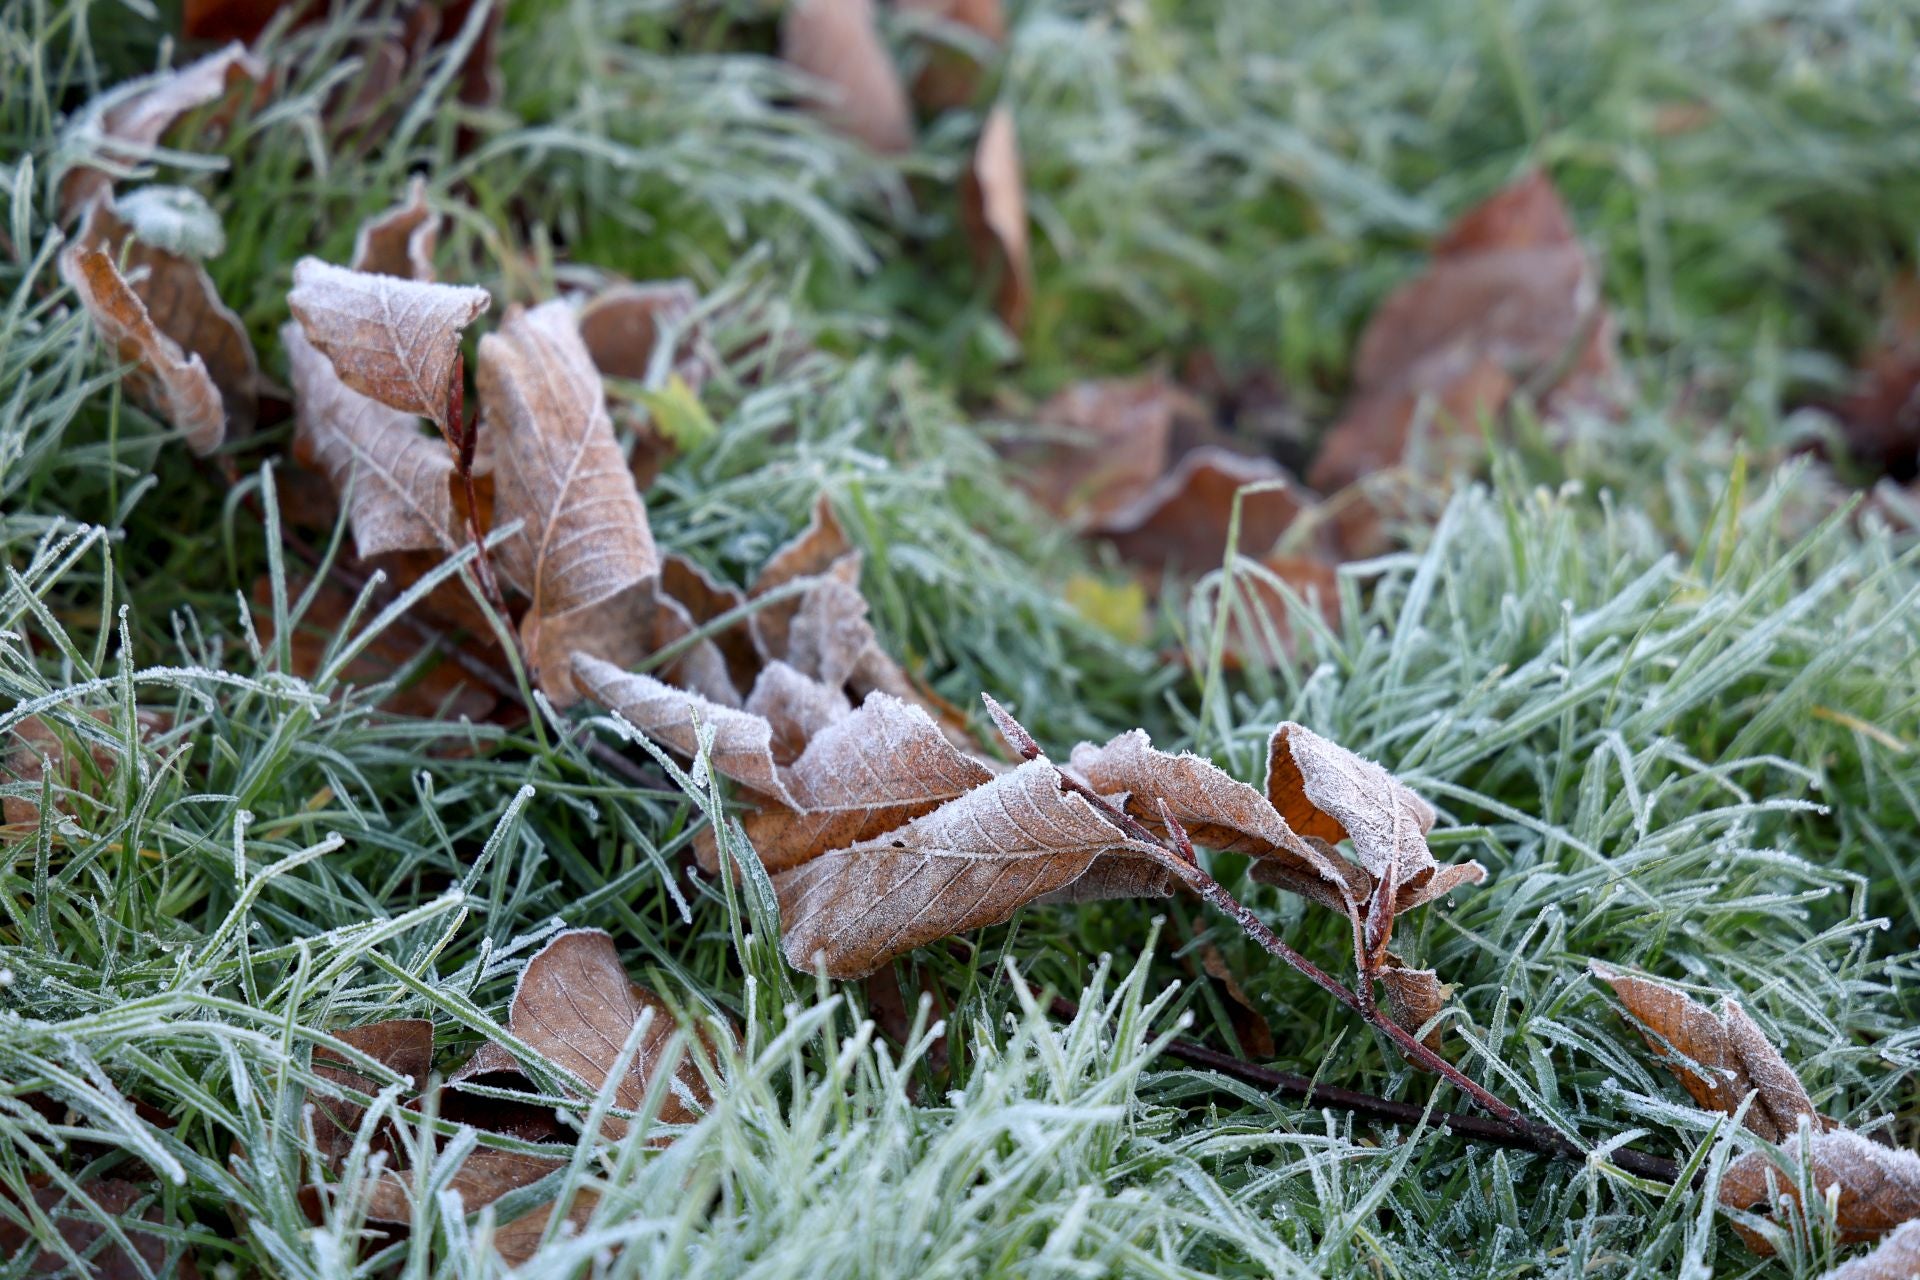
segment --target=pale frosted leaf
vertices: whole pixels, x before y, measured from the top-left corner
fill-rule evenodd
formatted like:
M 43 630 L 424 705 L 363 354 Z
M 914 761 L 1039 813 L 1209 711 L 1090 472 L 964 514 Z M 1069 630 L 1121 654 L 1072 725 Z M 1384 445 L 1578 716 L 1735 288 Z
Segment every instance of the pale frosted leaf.
M 1378 881 L 1391 863 L 1396 868 L 1395 881 L 1402 893 L 1422 887 L 1438 867 L 1424 839 L 1436 819 L 1432 808 L 1379 765 L 1365 759 L 1293 722 L 1281 723 L 1270 739 L 1266 791 L 1269 800 L 1293 831 L 1333 842 L 1350 837 L 1361 865 Z
M 817 962 L 834 977 L 861 977 L 905 952 L 941 938 L 1006 920 L 1022 905 L 1067 887 L 1086 873 L 1103 854 L 1162 862 L 1170 856 L 1158 848 L 1129 840 L 1079 796 L 1063 792 L 1051 762 L 1032 760 L 888 834 L 824 855 L 774 878 L 781 908 L 784 954 L 796 968 L 811 972 Z
M 418 417 L 386 406 L 347 387 L 336 375 L 332 363 L 308 342 L 300 325 L 291 321 L 281 329 L 295 400 L 298 444 L 327 472 L 336 492 L 348 501 L 348 515 L 359 556 L 369 557 L 395 551 L 455 549 L 455 512 L 452 493 L 453 461 L 445 442 L 422 434 Z
M 582 654 L 573 659 L 573 678 L 582 690 L 660 744 L 690 759 L 698 752 L 695 722 L 713 731 L 710 765 L 717 772 L 790 807 L 795 807 L 780 768 L 772 754 L 772 728 L 763 717 L 719 705 L 685 690 L 675 688 L 644 674 L 631 673 L 595 657 Z
M 913 142 L 912 116 L 904 88 L 892 58 L 876 28 L 873 0 L 795 0 L 787 6 L 781 26 L 781 54 L 789 63 L 824 83 L 821 115 L 831 126 L 880 153 L 909 151 Z
M 1904 1224 L 1891 1233 L 1870 1253 L 1850 1260 L 1824 1273 L 1822 1280 L 1916 1280 L 1920 1275 L 1920 1220 Z
M 94 325 L 113 346 L 118 360 L 133 367 L 125 376 L 132 394 L 179 431 L 197 454 L 205 455 L 218 448 L 225 438 L 226 413 L 221 394 L 200 356 L 184 353 L 178 344 L 159 330 L 146 307 L 119 272 L 110 253 L 76 242 L 62 251 L 59 261 L 60 278 L 75 291 Z
M 1750 1092 L 1758 1092 L 1745 1117 L 1746 1126 L 1769 1141 L 1780 1142 L 1796 1131 L 1803 1116 L 1823 1125 L 1795 1072 L 1736 1002 L 1728 1001 L 1720 1017 L 1679 990 L 1596 963 L 1590 964 L 1589 971 L 1609 984 L 1639 1027 L 1650 1048 L 1702 1108 L 1731 1116 Z
M 1009 329 L 1018 332 L 1024 327 L 1031 305 L 1033 282 L 1024 179 L 1014 118 L 1006 105 L 996 105 L 989 113 L 971 163 L 962 179 L 961 216 L 975 259 L 996 276 L 996 312 Z
M 1825 1196 L 1831 1188 L 1839 1188 L 1833 1218 L 1843 1243 L 1876 1239 L 1904 1223 L 1920 1218 L 1920 1159 L 1911 1151 L 1884 1146 L 1847 1129 L 1813 1133 L 1808 1139 L 1806 1176 L 1817 1194 Z M 1743 1210 L 1799 1202 L 1795 1176 L 1777 1167 L 1766 1152 L 1750 1152 L 1728 1164 L 1720 1184 L 1719 1201 L 1730 1208 Z M 1741 1235 L 1756 1252 L 1772 1252 L 1758 1234 L 1742 1228 Z M 1785 1146 L 1790 1159 L 1800 1159 L 1799 1139 L 1790 1137 Z
M 758 598 L 798 578 L 820 576 L 838 567 L 843 578 L 849 571 L 857 584 L 859 562 L 848 558 L 853 549 L 826 496 L 823 492 L 815 501 L 808 525 L 771 555 L 749 589 L 749 598 Z M 786 660 L 789 628 L 801 604 L 798 598 L 788 598 L 765 606 L 752 615 L 751 630 L 755 645 L 765 660 Z
M 658 573 L 659 564 L 644 508 L 607 416 L 600 379 L 580 340 L 570 306 L 558 300 L 529 310 L 511 310 L 499 332 L 482 337 L 478 381 L 484 429 L 494 457 L 495 522 L 521 521 L 522 529 L 497 547 L 495 560 L 504 576 L 531 599 L 522 627 L 529 638 L 546 624 L 610 600 Z M 543 670 L 564 656 L 553 651 Z
M 915 679 L 877 641 L 868 645 L 860 654 L 849 682 L 856 695 L 862 696 L 879 690 L 920 708 L 933 719 L 949 742 L 964 751 L 973 752 L 978 746 L 970 731 L 966 716 L 961 710 Z
M 794 867 L 831 850 L 877 837 L 989 782 L 993 776 L 983 765 L 953 748 L 925 712 L 884 694 L 875 692 L 856 711 L 821 728 L 786 775 L 793 808 L 766 807 L 741 819 L 746 834 L 770 873 Z
M 267 65 L 237 41 L 186 66 L 127 81 L 101 95 L 77 112 L 62 141 L 65 150 L 89 152 L 119 167 L 132 166 L 147 158 L 169 128 L 180 118 L 224 99 L 234 87 L 267 80 Z M 102 169 L 83 164 L 68 170 L 61 179 L 60 194 L 62 211 L 70 215 L 112 184 L 112 176 Z
M 1237 852 L 1274 860 L 1298 872 L 1313 875 L 1330 888 L 1344 913 L 1364 898 L 1369 885 L 1345 861 L 1324 845 L 1311 844 L 1290 829 L 1261 792 L 1230 777 L 1210 762 L 1189 753 L 1174 755 L 1155 750 L 1146 732 L 1138 729 L 1119 735 L 1100 748 L 1084 742 L 1075 748 L 1069 762 L 1094 790 L 1106 795 L 1127 793 L 1126 808 L 1131 815 L 1156 831 L 1162 827 L 1156 801 L 1163 800 L 1194 843 L 1223 852 Z
M 114 198 L 114 209 L 140 242 L 166 252 L 202 260 L 218 257 L 225 249 L 225 232 L 220 218 L 202 195 L 190 188 L 168 186 L 146 186 Z
M 802 595 L 800 607 L 791 621 L 785 660 L 799 671 L 829 686 L 844 686 L 859 665 L 863 654 L 878 642 L 867 619 L 868 605 L 858 588 L 840 578 L 824 576 Z
M 852 707 L 844 691 L 807 677 L 786 663 L 777 661 L 765 665 L 745 702 L 746 711 L 765 717 L 773 730 L 773 755 L 781 764 L 790 764 L 800 756 L 814 736 L 836 721 L 850 714 Z
M 433 260 L 442 218 L 427 205 L 424 179 L 416 175 L 409 184 L 407 199 L 364 222 L 357 231 L 351 262 L 351 270 L 425 282 L 434 280 Z
M 305 257 L 296 264 L 288 304 L 314 346 L 329 357 L 343 383 L 395 409 L 426 417 L 447 431 L 449 400 L 458 368 L 460 332 L 490 306 L 490 295 L 483 289 L 426 283 L 346 269 Z
M 663 1053 L 678 1024 L 661 998 L 628 978 L 610 934 L 586 928 L 559 934 L 531 959 L 522 974 L 512 1001 L 509 1030 L 544 1059 L 569 1071 L 597 1092 L 612 1078 L 618 1058 L 635 1025 L 650 1014 L 650 1022 L 625 1072 L 614 1082 L 614 1106 L 638 1110 L 653 1079 L 664 1066 Z M 683 1060 L 658 1115 L 664 1123 L 681 1124 L 695 1121 L 711 1101 L 698 1071 L 690 1061 Z M 629 1122 L 612 1116 L 603 1123 L 604 1136 L 616 1141 L 627 1132 Z

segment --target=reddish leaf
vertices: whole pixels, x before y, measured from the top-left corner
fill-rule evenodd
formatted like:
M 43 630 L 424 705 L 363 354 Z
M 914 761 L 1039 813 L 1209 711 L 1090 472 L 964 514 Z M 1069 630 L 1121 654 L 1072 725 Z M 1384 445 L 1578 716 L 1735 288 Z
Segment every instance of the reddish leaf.
M 158 1196 L 156 1191 L 125 1181 L 110 1179 L 83 1182 L 78 1189 L 92 1204 L 92 1209 L 72 1202 L 61 1187 L 48 1186 L 36 1189 L 32 1196 L 36 1208 L 48 1218 L 71 1255 L 84 1260 L 76 1267 L 64 1255 L 41 1247 L 29 1256 L 31 1236 L 5 1216 L 0 1214 L 0 1256 L 14 1264 L 27 1263 L 22 1275 L 60 1277 L 70 1280 L 144 1280 L 150 1276 L 168 1276 L 183 1280 L 200 1280 L 192 1250 L 175 1253 L 170 1239 L 138 1227 L 137 1222 L 161 1223 L 159 1204 L 150 1205 L 137 1220 L 127 1217 L 142 1199 Z M 115 1219 L 126 1243 L 111 1238 L 100 1216 Z
M 825 101 L 820 113 L 833 127 L 882 154 L 910 151 L 914 139 L 911 113 L 898 72 L 876 28 L 872 0 L 795 0 L 787 6 L 781 28 L 781 55 L 800 70 L 825 83 Z

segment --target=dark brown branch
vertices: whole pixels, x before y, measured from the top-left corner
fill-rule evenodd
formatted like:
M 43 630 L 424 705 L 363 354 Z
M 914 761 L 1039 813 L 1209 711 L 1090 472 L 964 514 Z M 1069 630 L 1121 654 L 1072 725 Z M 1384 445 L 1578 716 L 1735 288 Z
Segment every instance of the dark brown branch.
M 1313 1080 L 1309 1077 L 1259 1066 L 1191 1040 L 1174 1039 L 1163 1050 L 1170 1057 L 1311 1106 L 1326 1107 L 1395 1124 L 1414 1125 L 1423 1120 L 1469 1140 L 1574 1161 L 1585 1161 L 1586 1153 L 1555 1134 L 1542 1135 L 1536 1130 L 1519 1130 L 1499 1121 L 1475 1115 L 1435 1110 Z M 1609 1162 L 1631 1175 L 1670 1184 L 1677 1182 L 1681 1168 L 1674 1160 L 1623 1147 L 1609 1154 Z M 1069 1022 L 1080 1014 L 1079 1006 L 1064 998 L 1054 998 L 1050 1010 L 1056 1018 Z

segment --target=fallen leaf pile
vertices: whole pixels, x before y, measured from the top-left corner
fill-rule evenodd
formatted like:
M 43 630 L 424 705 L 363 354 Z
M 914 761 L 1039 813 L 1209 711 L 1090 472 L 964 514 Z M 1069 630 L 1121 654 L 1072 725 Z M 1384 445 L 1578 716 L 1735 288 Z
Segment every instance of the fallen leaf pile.
M 704 1078 L 690 1056 L 665 1077 L 666 1055 L 677 1025 L 670 1010 L 656 995 L 628 979 L 610 936 L 595 929 L 559 933 L 527 963 L 511 1002 L 509 1031 L 549 1067 L 570 1074 L 597 1094 L 611 1082 L 614 1107 L 637 1111 L 655 1086 L 665 1090 L 656 1114 L 660 1123 L 680 1126 L 696 1122 L 712 1102 Z M 464 1082 L 537 1092 L 514 1056 L 490 1041 L 440 1087 L 438 1111 L 449 1119 L 531 1142 L 575 1140 L 552 1107 L 463 1092 Z M 433 1067 L 433 1027 L 422 1019 L 395 1019 L 335 1033 L 333 1038 L 415 1086 L 408 1105 L 418 1105 Z M 479 1147 L 471 1150 L 448 1183 L 470 1213 L 561 1170 L 565 1160 Z M 366 1107 L 332 1090 L 308 1094 L 319 1161 L 304 1196 L 317 1212 L 364 1126 Z M 372 1134 L 374 1150 L 386 1158 L 366 1207 L 367 1219 L 391 1236 L 405 1233 L 415 1217 L 413 1172 L 405 1166 L 407 1149 L 389 1125 Z M 493 1244 L 508 1264 L 524 1262 L 538 1248 L 556 1206 L 549 1201 L 494 1227 Z M 378 1095 L 383 1084 L 337 1051 L 323 1046 L 314 1052 L 314 1074 L 343 1090 Z M 599 1200 L 596 1192 L 584 1188 L 569 1202 L 565 1221 L 577 1229 L 590 1218 Z M 608 1116 L 598 1135 L 618 1142 L 631 1127 L 626 1118 Z M 643 1019 L 647 1025 L 617 1080 L 621 1052 Z M 717 1058 L 717 1045 L 702 1033 L 707 1058 Z
M 1916 1241 L 1915 1229 L 1902 1224 L 1920 1223 L 1920 1156 L 1879 1143 L 1817 1113 L 1799 1076 L 1737 1002 L 1727 999 L 1718 1015 L 1679 990 L 1596 963 L 1589 970 L 1610 985 L 1654 1053 L 1702 1108 L 1731 1116 L 1745 1103 L 1744 1127 L 1781 1148 L 1797 1164 L 1807 1183 L 1833 1205 L 1833 1220 L 1842 1242 L 1865 1242 L 1887 1237 L 1878 1250 L 1830 1272 L 1830 1280 L 1910 1276 Z M 1742 1154 L 1728 1165 L 1720 1182 L 1719 1201 L 1732 1211 L 1774 1207 L 1778 1217 L 1799 1204 L 1799 1183 L 1765 1151 Z M 1734 1227 L 1755 1253 L 1772 1254 L 1773 1246 L 1760 1232 L 1737 1220 Z

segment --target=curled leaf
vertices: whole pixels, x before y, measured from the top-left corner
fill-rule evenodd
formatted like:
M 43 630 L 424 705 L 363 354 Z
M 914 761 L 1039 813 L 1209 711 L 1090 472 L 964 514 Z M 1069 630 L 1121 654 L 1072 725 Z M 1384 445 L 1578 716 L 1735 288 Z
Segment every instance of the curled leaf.
M 267 65 L 237 41 L 186 66 L 131 80 L 104 93 L 77 113 L 64 138 L 65 147 L 118 168 L 132 167 L 146 160 L 171 126 L 186 115 L 225 99 L 235 88 L 267 80 Z M 68 169 L 60 183 L 61 209 L 70 216 L 110 186 L 114 177 L 105 169 L 84 163 Z
M 1843 1243 L 1876 1239 L 1904 1223 L 1920 1218 L 1920 1158 L 1910 1151 L 1881 1145 L 1847 1129 L 1813 1133 L 1808 1139 L 1805 1175 L 1817 1195 L 1834 1195 L 1834 1222 Z M 1728 1208 L 1743 1210 L 1774 1204 L 1798 1204 L 1799 1196 L 1797 1180 L 1779 1170 L 1767 1152 L 1753 1151 L 1728 1164 L 1720 1184 L 1719 1201 Z M 1760 1234 L 1741 1227 L 1741 1235 L 1757 1253 L 1773 1252 Z M 1798 1146 L 1790 1143 L 1788 1151 L 1798 1159 Z
M 204 456 L 219 447 L 225 437 L 227 417 L 221 394 L 200 355 L 185 353 L 175 341 L 160 330 L 143 302 L 122 276 L 108 251 L 77 241 L 62 251 L 58 266 L 63 281 L 75 291 L 96 328 L 114 346 L 118 359 L 132 366 L 126 377 L 131 393 L 182 434 L 193 451 Z
M 291 321 L 281 329 L 295 398 L 298 446 L 326 471 L 338 496 L 345 500 L 358 554 L 365 558 L 398 551 L 455 549 L 454 462 L 444 442 L 423 435 L 417 418 L 350 389 L 335 373 L 333 364 L 309 343 L 300 324 Z
M 1362 867 L 1377 881 L 1390 874 L 1402 893 L 1414 891 L 1432 878 L 1438 866 L 1424 839 L 1437 817 L 1427 803 L 1379 766 L 1293 722 L 1282 723 L 1270 738 L 1266 795 L 1292 831 L 1332 842 L 1350 837 Z
M 656 361 L 665 356 L 663 373 L 678 373 L 696 394 L 705 384 L 720 361 L 703 332 L 689 323 L 701 299 L 690 281 L 676 280 L 616 284 L 593 297 L 583 308 L 579 320 L 580 334 L 601 374 L 643 383 L 650 380 Z M 673 350 L 662 353 L 662 341 L 676 339 Z
M 1417 1034 L 1442 1012 L 1452 992 L 1451 984 L 1442 983 L 1433 969 L 1410 969 L 1398 957 L 1388 952 L 1385 962 L 1375 971 L 1386 991 L 1389 1013 L 1395 1023 L 1411 1034 Z M 1441 1027 L 1435 1026 L 1426 1033 L 1425 1042 L 1429 1048 L 1439 1051 L 1443 1037 Z
M 873 0 L 794 0 L 785 11 L 781 27 L 781 54 L 788 62 L 826 85 L 821 115 L 833 127 L 880 153 L 900 153 L 912 149 L 914 127 L 906 94 L 890 54 L 877 31 Z
M 486 290 L 421 282 L 341 268 L 308 257 L 296 264 L 289 305 L 311 344 L 331 360 L 339 377 L 350 388 L 395 409 L 430 419 L 446 433 L 458 426 L 449 420 L 450 395 L 457 380 L 460 332 L 490 306 Z
M 662 560 L 660 585 L 662 592 L 679 603 L 694 623 L 704 627 L 746 603 L 746 594 L 732 585 L 718 582 L 699 565 L 683 556 L 668 554 Z M 728 673 L 736 688 L 747 689 L 754 685 L 761 663 L 748 625 L 743 619 L 711 634 L 711 641 L 723 656 Z
M 972 161 L 962 180 L 960 215 L 975 257 L 996 281 L 996 311 L 1007 328 L 1017 333 L 1025 327 L 1032 301 L 1033 281 L 1024 179 L 1014 119 L 1009 107 L 998 105 L 989 114 Z
M 594 621 L 581 615 L 652 578 L 660 568 L 644 507 L 613 434 L 598 375 L 578 334 L 571 307 L 558 300 L 530 310 L 511 310 L 498 333 L 486 335 L 480 343 L 479 389 L 484 429 L 493 445 L 496 522 L 521 520 L 522 529 L 497 547 L 497 561 L 504 576 L 530 598 L 531 605 L 520 626 L 545 682 L 558 697 L 572 696 L 569 657 L 579 643 L 541 634 L 543 628 L 558 626 L 573 638 Z
M 1749 1093 L 1757 1094 L 1745 1117 L 1746 1127 L 1770 1141 L 1781 1142 L 1797 1131 L 1802 1117 L 1811 1119 L 1817 1128 L 1824 1126 L 1796 1073 L 1736 1001 L 1727 1000 L 1719 1016 L 1677 989 L 1593 963 L 1589 970 L 1610 985 L 1636 1023 L 1649 1046 L 1702 1108 L 1733 1116 Z
M 1135 889 L 1167 891 L 1167 873 L 1152 873 L 1170 854 L 1124 836 L 1080 796 L 1064 792 L 1052 763 L 1034 759 L 890 833 L 829 853 L 774 877 L 782 917 L 783 949 L 792 966 L 841 978 L 865 976 L 899 955 L 937 939 L 1006 920 L 1024 904 L 1068 888 L 1105 859 L 1139 863 L 1142 874 L 1128 878 Z
M 989 782 L 993 773 L 949 743 L 926 712 L 882 693 L 871 693 L 858 710 L 820 728 L 784 777 L 792 807 L 768 806 L 743 818 L 743 829 L 769 872 L 795 867 L 828 851 L 877 837 Z
M 410 183 L 405 201 L 364 222 L 357 231 L 350 267 L 352 271 L 397 277 L 429 283 L 435 279 L 432 262 L 442 219 L 426 202 L 424 177 L 415 176 Z

